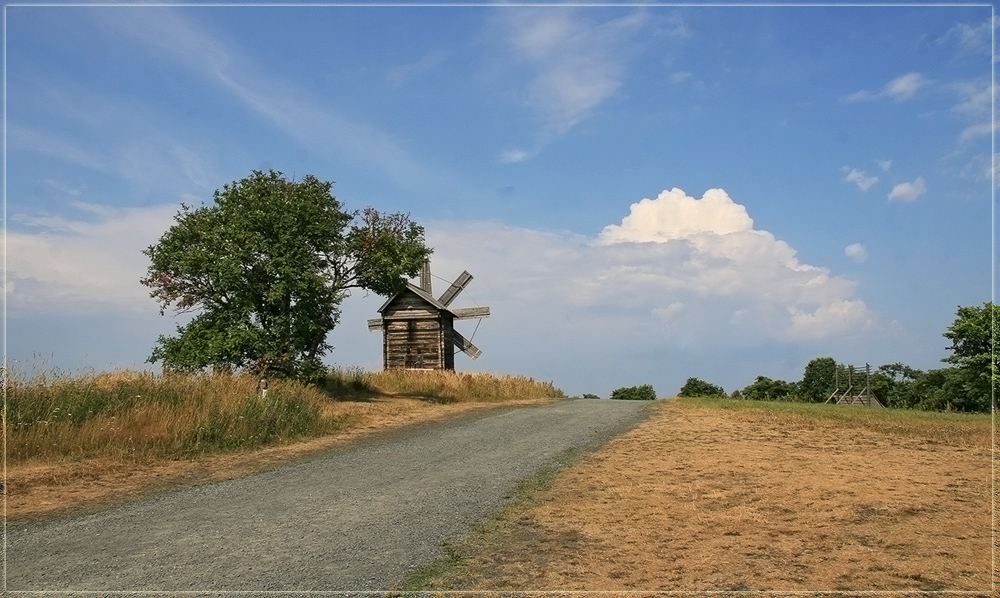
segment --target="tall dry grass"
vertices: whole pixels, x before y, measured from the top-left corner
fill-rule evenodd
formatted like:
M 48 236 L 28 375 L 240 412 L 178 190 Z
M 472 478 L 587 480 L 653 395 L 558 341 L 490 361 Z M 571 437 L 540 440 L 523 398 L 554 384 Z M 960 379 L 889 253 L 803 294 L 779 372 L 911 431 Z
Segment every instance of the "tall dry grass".
M 248 376 L 226 375 L 155 375 L 144 372 L 123 371 L 110 373 L 29 380 L 8 379 L 6 421 L 8 462 L 15 465 L 21 462 L 107 457 L 120 461 L 182 457 L 259 447 L 296 438 L 333 433 L 349 422 L 326 408 L 331 398 L 317 389 L 291 381 L 273 381 L 265 397 L 258 391 L 256 379 Z
M 364 374 L 368 386 L 377 393 L 393 396 L 419 397 L 443 403 L 480 402 L 504 402 L 518 400 L 531 400 L 565 398 L 564 394 L 550 382 L 538 382 L 531 378 L 518 376 L 503 376 L 475 373 L 460 373 L 445 371 L 392 370 Z
M 7 377 L 5 421 L 8 463 L 13 466 L 26 463 L 49 463 L 98 457 L 120 462 L 142 462 L 158 459 L 188 458 L 211 454 L 251 449 L 337 433 L 358 424 L 372 410 L 359 407 L 359 403 L 377 397 L 418 398 L 437 403 L 494 402 L 563 397 L 550 383 L 538 383 L 528 378 L 447 372 L 366 372 L 359 370 L 334 370 L 320 386 L 284 380 L 271 380 L 265 397 L 259 392 L 257 378 L 244 375 L 156 375 L 147 372 L 125 371 L 84 375 L 40 375 L 28 380 L 12 375 Z
M 861 406 L 773 401 L 752 401 L 715 398 L 677 398 L 680 405 L 721 409 L 732 412 L 733 416 L 759 420 L 778 421 L 786 425 L 803 427 L 832 426 L 848 429 L 863 429 L 881 433 L 913 438 L 944 444 L 962 446 L 992 447 L 993 424 L 991 414 L 973 414 L 949 412 L 937 412 L 906 409 L 886 409 Z

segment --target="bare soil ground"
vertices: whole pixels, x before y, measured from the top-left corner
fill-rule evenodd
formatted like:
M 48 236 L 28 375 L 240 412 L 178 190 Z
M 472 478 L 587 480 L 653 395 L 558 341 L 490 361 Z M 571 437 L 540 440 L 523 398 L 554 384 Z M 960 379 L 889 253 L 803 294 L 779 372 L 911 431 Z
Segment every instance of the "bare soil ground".
M 357 424 L 349 430 L 334 436 L 307 440 L 251 452 L 206 456 L 195 459 L 134 462 L 106 459 L 95 459 L 54 463 L 28 463 L 9 466 L 5 472 L 5 501 L 7 521 L 14 523 L 93 510 L 183 485 L 201 484 L 248 475 L 339 447 L 375 432 L 388 430 L 409 424 L 459 416 L 487 409 L 520 404 L 515 401 L 498 404 L 484 403 L 441 404 L 410 398 L 380 398 L 364 401 L 338 403 L 338 408 L 351 413 Z M 527 401 L 523 404 L 534 404 L 546 401 Z
M 490 529 L 455 549 L 465 563 L 426 584 L 429 589 L 549 591 L 972 591 L 988 595 L 991 589 L 991 439 L 948 443 L 890 433 L 782 418 L 760 411 L 727 411 L 671 401 L 644 423 L 556 477 L 551 488 L 537 496 L 526 507 L 506 511 Z

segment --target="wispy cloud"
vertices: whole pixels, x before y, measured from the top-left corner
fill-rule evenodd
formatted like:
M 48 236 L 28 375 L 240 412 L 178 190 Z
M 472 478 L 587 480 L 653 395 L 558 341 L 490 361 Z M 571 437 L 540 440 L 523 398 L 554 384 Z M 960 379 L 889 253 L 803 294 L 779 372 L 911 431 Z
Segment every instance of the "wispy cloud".
M 442 66 L 446 60 L 447 56 L 445 52 L 439 50 L 430 52 L 416 61 L 391 67 L 386 72 L 386 79 L 389 84 L 395 87 L 400 86 L 414 79 L 424 75 Z
M 965 52 L 986 54 L 991 52 L 993 31 L 995 27 L 995 21 L 990 19 L 976 23 L 962 22 L 957 23 L 943 36 L 938 39 L 938 44 L 948 44 L 954 42 Z
M 895 185 L 887 197 L 891 201 L 896 201 L 906 203 L 911 202 L 927 192 L 926 184 L 925 180 L 922 176 L 918 176 L 913 182 L 905 182 Z
M 919 90 L 927 86 L 931 82 L 918 72 L 912 72 L 893 79 L 877 91 L 861 90 L 846 96 L 843 100 L 849 103 L 872 101 L 888 98 L 900 102 L 911 99 Z
M 952 107 L 952 112 L 960 116 L 977 119 L 991 116 L 992 100 L 996 90 L 989 79 L 984 77 L 976 80 L 953 82 L 946 87 L 955 93 L 959 102 Z
M 169 59 L 182 66 L 190 73 L 222 88 L 247 108 L 305 147 L 320 148 L 351 164 L 374 171 L 387 177 L 401 187 L 448 188 L 452 190 L 462 186 L 452 175 L 427 167 L 401 141 L 370 123 L 345 117 L 332 106 L 320 102 L 294 82 L 274 73 L 264 71 L 242 54 L 238 48 L 229 46 L 197 23 L 170 9 L 153 11 L 133 11 L 105 24 L 141 46 L 147 47 L 161 59 Z M 399 83 L 420 69 L 431 68 L 441 57 L 432 54 L 417 63 L 388 76 Z
M 107 158 L 99 156 L 92 151 L 85 150 L 77 143 L 59 135 L 40 131 L 33 128 L 15 124 L 7 124 L 7 145 L 9 149 L 34 152 L 101 172 L 109 172 L 111 167 Z
M 517 61 L 527 66 L 529 78 L 522 91 L 523 102 L 542 120 L 540 136 L 543 140 L 564 134 L 591 116 L 598 107 L 620 89 L 626 76 L 627 64 L 636 52 L 634 38 L 647 23 L 646 12 L 638 11 L 606 22 L 592 22 L 580 12 L 569 9 L 530 8 L 503 12 L 505 45 Z M 537 150 L 518 150 L 532 156 Z
M 533 156 L 534 152 L 516 148 L 514 149 L 508 149 L 501 151 L 499 159 L 501 163 L 515 163 L 523 161 Z
M 845 182 L 856 184 L 862 191 L 866 191 L 878 182 L 878 177 L 873 175 L 869 175 L 863 171 L 845 166 L 841 170 L 846 173 L 845 178 Z
M 117 208 L 91 203 L 75 202 L 77 217 L 11 215 L 14 226 L 8 232 L 4 249 L 7 262 L 7 284 L 5 300 L 12 315 L 39 313 L 59 315 L 116 311 L 152 311 L 156 307 L 138 280 L 145 274 L 148 261 L 141 251 L 155 242 L 171 224 L 179 205 L 165 205 L 143 208 Z

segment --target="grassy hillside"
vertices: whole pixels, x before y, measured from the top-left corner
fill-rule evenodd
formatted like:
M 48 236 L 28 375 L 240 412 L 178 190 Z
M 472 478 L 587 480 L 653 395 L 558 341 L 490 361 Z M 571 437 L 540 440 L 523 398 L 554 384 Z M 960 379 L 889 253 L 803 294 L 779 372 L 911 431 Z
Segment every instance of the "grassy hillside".
M 125 371 L 72 376 L 44 375 L 28 380 L 7 377 L 5 416 L 8 464 L 45 463 L 94 458 L 133 462 L 167 458 L 187 458 L 263 447 L 332 434 L 363 424 L 375 401 L 386 411 L 393 398 L 416 398 L 435 403 L 478 402 L 501 402 L 513 400 L 545 400 L 564 396 L 551 384 L 520 377 L 442 372 L 392 372 L 372 373 L 355 370 L 332 372 L 322 385 L 306 385 L 291 381 L 272 380 L 265 397 L 260 394 L 255 377 L 236 375 L 155 375 L 147 372 Z

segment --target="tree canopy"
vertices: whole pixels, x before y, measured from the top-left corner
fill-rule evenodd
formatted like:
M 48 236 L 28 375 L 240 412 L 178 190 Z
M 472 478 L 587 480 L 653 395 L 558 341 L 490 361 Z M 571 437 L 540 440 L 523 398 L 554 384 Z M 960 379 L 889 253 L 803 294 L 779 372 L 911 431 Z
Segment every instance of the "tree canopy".
M 652 385 L 646 384 L 638 386 L 618 388 L 612 392 L 610 398 L 616 400 L 656 400 L 656 394 Z
M 995 391 L 1000 379 L 1000 309 L 990 301 L 980 306 L 959 307 L 954 321 L 942 335 L 952 343 L 948 348 L 952 354 L 941 360 L 954 366 L 924 372 L 899 362 L 880 366 L 866 378 L 872 392 L 883 405 L 899 408 L 970 412 L 997 411 Z M 834 388 L 838 363 L 831 357 L 820 357 L 810 361 L 800 382 L 787 382 L 758 375 L 753 383 L 741 390 L 734 391 L 731 397 L 755 400 L 774 400 L 820 402 L 828 400 Z M 691 393 L 706 393 L 702 386 L 708 384 L 690 377 L 679 396 L 695 396 Z
M 156 243 L 142 252 L 152 261 L 142 281 L 165 314 L 168 309 L 196 315 L 172 337 L 160 336 L 149 361 L 162 361 L 166 369 L 187 371 L 244 369 L 291 377 L 312 378 L 322 371 L 321 357 L 332 348 L 326 337 L 339 321 L 339 306 L 352 288 L 364 289 L 388 296 L 404 288 L 406 278 L 415 276 L 431 251 L 424 243 L 424 230 L 403 213 L 385 215 L 372 208 L 348 213 L 331 193 L 332 184 L 308 175 L 299 181 L 287 180 L 281 172 L 256 172 L 215 192 L 213 204 L 193 209 L 183 203 L 174 223 Z
M 678 397 L 698 397 L 725 396 L 726 394 L 723 388 L 705 381 L 699 379 L 695 377 L 689 377 L 678 393 Z
M 953 394 L 957 396 L 960 409 L 969 411 L 986 410 L 992 405 L 995 410 L 995 397 L 991 398 L 996 384 L 1000 378 L 1000 339 L 998 339 L 998 320 L 1000 309 L 990 301 L 980 306 L 959 307 L 956 313 L 956 319 L 943 335 L 953 343 L 948 348 L 953 354 L 941 360 L 955 365 L 956 375 L 951 380 L 955 388 Z

